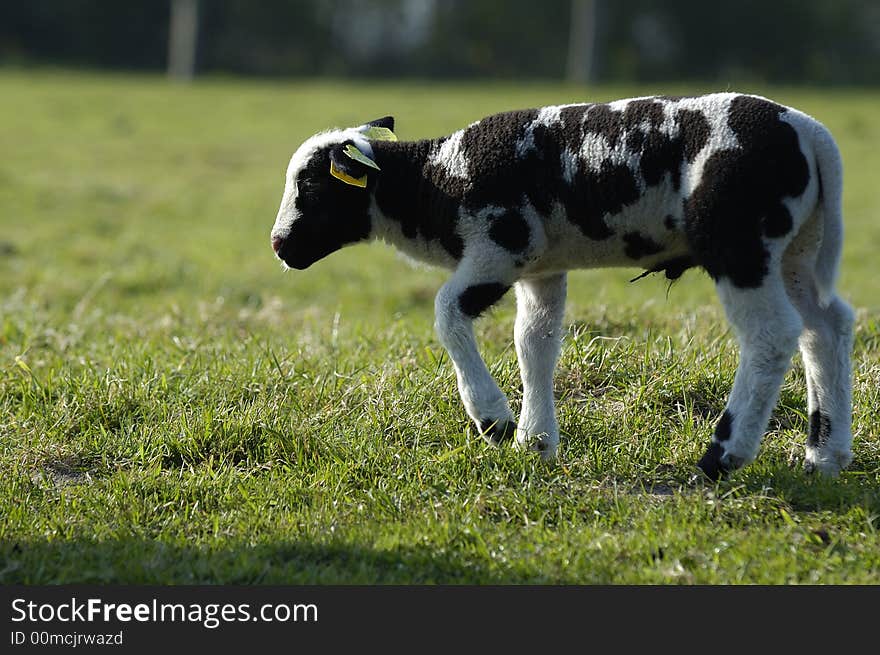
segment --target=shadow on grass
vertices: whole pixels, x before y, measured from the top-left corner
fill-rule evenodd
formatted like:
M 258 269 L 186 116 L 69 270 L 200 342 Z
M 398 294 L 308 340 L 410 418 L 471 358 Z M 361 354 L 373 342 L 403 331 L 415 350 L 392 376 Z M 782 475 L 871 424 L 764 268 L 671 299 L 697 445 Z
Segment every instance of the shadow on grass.
M 840 514 L 859 507 L 869 514 L 880 515 L 880 486 L 875 465 L 864 465 L 857 460 L 836 479 L 805 472 L 800 463 L 788 466 L 777 462 L 763 463 L 759 461 L 736 474 L 730 479 L 721 483 L 720 488 L 737 488 L 737 493 L 746 496 L 770 496 L 786 502 L 796 512 L 828 512 Z
M 533 582 L 551 582 L 509 570 L 489 571 L 487 559 L 477 554 L 472 557 L 440 549 L 436 545 L 395 547 L 384 550 L 351 543 L 328 543 L 232 544 L 224 548 L 200 549 L 141 539 L 99 541 L 78 538 L 62 541 L 17 543 L 7 540 L 0 542 L 0 584 L 389 584 L 513 584 Z

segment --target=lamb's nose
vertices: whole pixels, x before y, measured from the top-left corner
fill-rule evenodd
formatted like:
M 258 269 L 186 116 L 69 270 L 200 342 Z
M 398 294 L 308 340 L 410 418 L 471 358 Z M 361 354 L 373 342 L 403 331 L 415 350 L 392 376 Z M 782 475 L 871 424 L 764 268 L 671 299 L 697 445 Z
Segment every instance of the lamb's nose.
M 271 240 L 271 244 L 273 249 L 276 254 L 280 251 L 282 247 L 284 242 L 283 238 L 277 236 L 273 236 Z

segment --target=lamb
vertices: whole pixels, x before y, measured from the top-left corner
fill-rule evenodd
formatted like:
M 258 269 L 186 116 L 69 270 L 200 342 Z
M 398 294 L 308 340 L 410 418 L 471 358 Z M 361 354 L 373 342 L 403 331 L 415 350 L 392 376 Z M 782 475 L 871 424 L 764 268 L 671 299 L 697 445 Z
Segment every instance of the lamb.
M 271 235 L 272 249 L 288 268 L 303 269 L 346 245 L 381 238 L 415 259 L 453 271 L 435 298 L 436 330 L 454 365 L 459 392 L 468 415 L 486 440 L 494 445 L 509 440 L 554 459 L 560 439 L 553 398 L 553 374 L 560 351 L 567 270 L 603 266 L 637 266 L 675 280 L 688 268 L 700 267 L 711 277 L 740 347 L 740 359 L 729 399 L 698 468 L 713 481 L 755 460 L 793 354 L 799 345 L 805 367 L 810 421 L 804 468 L 834 476 L 851 461 L 851 370 L 853 311 L 834 291 L 842 247 L 842 162 L 830 131 L 808 115 L 758 96 L 726 93 L 692 97 L 642 97 L 601 104 L 572 104 L 506 112 L 485 118 L 438 140 L 397 141 L 391 116 L 353 128 L 329 130 L 311 137 L 294 153 L 288 166 L 284 193 Z M 516 294 L 515 346 L 523 384 L 522 410 L 518 423 L 478 351 L 471 323 L 514 286 Z

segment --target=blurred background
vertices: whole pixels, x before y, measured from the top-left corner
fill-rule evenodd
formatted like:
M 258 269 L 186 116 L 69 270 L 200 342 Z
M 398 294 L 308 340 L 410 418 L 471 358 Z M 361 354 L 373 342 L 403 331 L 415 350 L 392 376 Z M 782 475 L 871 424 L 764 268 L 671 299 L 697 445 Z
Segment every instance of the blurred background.
M 880 76 L 880 3 L 875 0 L 665 0 L 505 0 L 125 0 L 5 0 L 0 6 L 0 61 L 7 65 L 36 65 L 152 71 L 170 70 L 176 76 L 223 73 L 268 76 L 302 76 L 536 79 L 628 83 L 673 80 L 854 85 L 875 84 Z

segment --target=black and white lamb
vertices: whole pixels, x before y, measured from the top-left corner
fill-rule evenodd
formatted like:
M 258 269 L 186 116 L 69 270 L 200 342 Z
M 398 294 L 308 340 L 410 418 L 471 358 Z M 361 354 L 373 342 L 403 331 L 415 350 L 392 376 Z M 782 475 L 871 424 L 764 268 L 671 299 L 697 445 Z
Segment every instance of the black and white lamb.
M 396 141 L 391 116 L 354 128 L 326 131 L 309 138 L 290 159 L 283 198 L 271 235 L 273 249 L 286 266 L 301 270 L 344 246 L 378 237 L 416 259 L 453 271 L 435 298 L 436 330 L 453 363 L 463 404 L 482 435 L 493 444 L 514 436 L 517 444 L 553 459 L 560 439 L 553 394 L 554 371 L 560 350 L 567 270 L 603 266 L 638 266 L 674 279 L 691 267 L 702 267 L 711 277 L 740 345 L 740 359 L 730 397 L 699 467 L 712 480 L 754 460 L 794 352 L 799 344 L 806 372 L 810 423 L 805 468 L 835 475 L 851 461 L 851 389 L 852 309 L 834 292 L 842 245 L 842 165 L 837 145 L 826 128 L 808 115 L 757 96 L 726 93 L 694 97 L 645 97 L 600 104 L 551 106 L 492 115 L 446 137 L 410 142 Z M 523 383 L 522 411 L 518 423 L 477 350 L 472 321 L 513 287 L 516 291 L 515 345 Z

